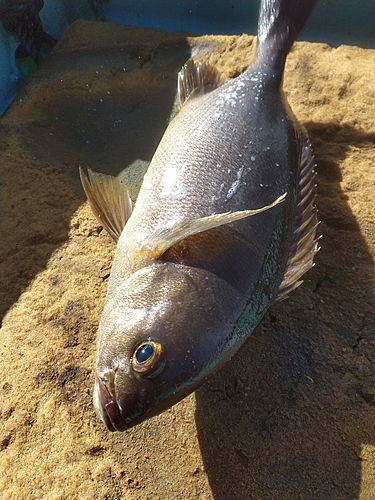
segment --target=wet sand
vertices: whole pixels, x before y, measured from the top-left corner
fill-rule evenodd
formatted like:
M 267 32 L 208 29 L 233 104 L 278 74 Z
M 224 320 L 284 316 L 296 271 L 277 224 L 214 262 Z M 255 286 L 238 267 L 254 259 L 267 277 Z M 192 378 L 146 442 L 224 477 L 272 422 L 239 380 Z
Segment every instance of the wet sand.
M 345 46 L 334 49 L 322 44 L 297 42 L 288 58 L 284 87 L 293 112 L 308 130 L 317 161 L 317 200 L 323 236 L 315 267 L 306 275 L 304 284 L 285 301 L 272 307 L 252 336 L 233 360 L 198 391 L 168 411 L 124 433 L 111 433 L 96 419 L 91 402 L 96 331 L 104 301 L 115 246 L 91 214 L 78 180 L 78 164 L 113 175 L 123 172 L 135 200 L 143 173 L 173 112 L 177 72 L 190 55 L 213 64 L 229 78 L 238 75 L 251 61 L 255 45 L 253 36 L 197 37 L 80 21 L 72 25 L 0 121 L 1 245 L 0 484 L 0 500 L 72 499 L 219 500 L 375 500 L 375 439 L 374 196 L 374 51 Z

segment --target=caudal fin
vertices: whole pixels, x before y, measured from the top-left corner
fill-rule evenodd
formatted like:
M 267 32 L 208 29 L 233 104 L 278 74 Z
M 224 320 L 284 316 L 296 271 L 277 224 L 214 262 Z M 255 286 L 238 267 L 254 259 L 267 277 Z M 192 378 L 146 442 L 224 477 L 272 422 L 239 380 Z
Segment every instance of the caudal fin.
M 274 71 L 276 77 L 278 74 L 281 80 L 286 57 L 291 47 L 308 18 L 318 0 L 262 0 L 261 2 L 258 26 L 258 40 L 256 56 L 257 63 L 268 67 Z

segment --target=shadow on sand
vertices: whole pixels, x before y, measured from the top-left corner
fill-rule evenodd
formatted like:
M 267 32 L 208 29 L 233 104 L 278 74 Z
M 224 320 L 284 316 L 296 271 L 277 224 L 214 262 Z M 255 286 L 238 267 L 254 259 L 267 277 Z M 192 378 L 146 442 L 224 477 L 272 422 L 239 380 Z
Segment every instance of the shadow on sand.
M 78 175 L 78 164 L 101 172 L 116 175 L 135 160 L 150 161 L 153 154 L 169 121 L 176 95 L 176 75 L 190 55 L 190 48 L 183 34 L 166 35 L 162 32 L 151 32 L 152 41 L 140 39 L 140 30 L 104 24 L 79 22 L 72 26 L 36 73 L 32 77 L 0 121 L 1 207 L 1 232 L 2 236 L 0 278 L 0 318 L 15 303 L 37 273 L 43 269 L 54 250 L 67 240 L 71 216 L 85 199 Z
M 241 350 L 227 366 L 196 392 L 196 420 L 203 459 L 215 500 L 288 500 L 293 499 L 350 500 L 359 499 L 361 485 L 363 456 L 362 445 L 375 443 L 374 310 L 373 267 L 367 244 L 340 188 L 341 174 L 338 164 L 345 159 L 350 147 L 362 148 L 372 143 L 372 136 L 350 127 L 340 127 L 335 124 L 306 123 L 317 161 L 317 203 L 320 211 L 322 239 L 315 266 L 307 275 L 304 284 L 285 301 L 273 307 Z

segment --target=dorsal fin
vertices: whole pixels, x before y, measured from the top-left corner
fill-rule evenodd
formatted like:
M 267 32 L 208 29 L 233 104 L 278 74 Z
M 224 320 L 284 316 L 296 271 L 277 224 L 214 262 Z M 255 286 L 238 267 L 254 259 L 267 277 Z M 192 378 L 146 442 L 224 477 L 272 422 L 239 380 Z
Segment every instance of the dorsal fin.
M 80 166 L 79 171 L 82 184 L 90 206 L 93 213 L 100 223 L 107 231 L 114 241 L 118 240 L 124 227 L 132 212 L 132 202 L 125 185 L 116 177 L 94 172 L 89 168 L 86 174 Z
M 207 93 L 219 87 L 224 83 L 224 79 L 217 69 L 211 65 L 203 62 L 196 63 L 193 59 L 189 59 L 184 65 L 178 75 L 178 92 L 181 107 L 189 98 Z
M 314 265 L 313 260 L 315 255 L 319 249 L 318 244 L 320 236 L 316 236 L 317 227 L 319 223 L 315 203 L 315 183 L 314 160 L 309 142 L 306 134 L 302 133 L 301 158 L 299 192 L 297 198 L 297 210 L 294 223 L 294 230 L 293 237 L 286 269 L 282 282 L 279 288 L 278 295 L 276 300 L 280 301 L 285 299 L 291 291 L 298 287 L 304 281 L 299 279 Z

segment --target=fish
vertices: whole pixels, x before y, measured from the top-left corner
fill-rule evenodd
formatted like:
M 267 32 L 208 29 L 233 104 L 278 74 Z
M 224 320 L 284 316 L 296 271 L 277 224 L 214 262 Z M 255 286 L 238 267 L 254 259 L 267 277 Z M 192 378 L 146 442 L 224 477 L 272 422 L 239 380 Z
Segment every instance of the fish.
M 178 75 L 178 91 L 182 107 L 169 124 L 158 146 L 145 175 L 134 208 L 125 186 L 118 178 L 80 169 L 82 183 L 93 212 L 117 244 L 108 284 L 107 295 L 98 330 L 93 404 L 98 417 L 110 431 L 124 431 L 164 411 L 194 391 L 234 356 L 254 330 L 272 304 L 287 297 L 302 281 L 302 277 L 313 265 L 318 246 L 314 159 L 307 134 L 292 113 L 281 87 L 287 55 L 317 0 L 261 0 L 256 51 L 253 61 L 241 75 L 226 82 L 215 68 L 201 61 L 188 60 Z

